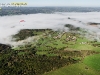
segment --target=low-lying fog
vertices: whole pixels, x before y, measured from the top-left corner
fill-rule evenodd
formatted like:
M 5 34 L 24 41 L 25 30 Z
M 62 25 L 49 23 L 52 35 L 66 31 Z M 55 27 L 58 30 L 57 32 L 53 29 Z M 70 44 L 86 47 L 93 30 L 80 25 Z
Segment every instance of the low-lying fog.
M 12 35 L 16 34 L 19 30 L 24 29 L 42 29 L 46 28 L 59 29 L 63 29 L 65 24 L 71 24 L 77 27 L 85 28 L 86 29 L 91 32 L 96 33 L 94 34 L 99 36 L 100 32 L 99 34 L 100 31 L 99 26 L 100 28 L 99 24 L 98 26 L 91 26 L 86 23 L 92 22 L 99 23 L 100 23 L 100 13 L 98 12 L 91 12 L 85 13 L 69 12 L 57 12 L 53 14 L 36 14 L 22 15 L 8 16 L 4 16 L 0 17 L 0 43 L 7 44 L 13 44 L 13 42 L 11 42 L 11 38 L 12 40 L 11 35 Z M 26 22 L 21 22 L 19 21 L 23 20 Z M 69 18 L 71 19 L 68 19 Z

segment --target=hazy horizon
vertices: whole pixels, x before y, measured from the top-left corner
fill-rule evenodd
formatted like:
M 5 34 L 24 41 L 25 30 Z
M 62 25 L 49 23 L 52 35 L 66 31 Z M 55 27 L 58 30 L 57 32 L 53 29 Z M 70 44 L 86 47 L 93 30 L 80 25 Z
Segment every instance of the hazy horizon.
M 91 0 L 93 1 L 89 0 L 16 0 L 18 1 L 14 0 L 8 0 L 10 1 L 5 0 L 1 0 L 0 3 L 11 3 L 16 2 L 14 3 L 18 2 L 18 3 L 22 2 L 27 3 L 27 6 L 34 6 L 32 7 L 37 6 L 35 7 L 44 6 L 73 6 L 86 7 L 100 7 L 100 6 L 99 2 L 100 4 L 100 0 Z

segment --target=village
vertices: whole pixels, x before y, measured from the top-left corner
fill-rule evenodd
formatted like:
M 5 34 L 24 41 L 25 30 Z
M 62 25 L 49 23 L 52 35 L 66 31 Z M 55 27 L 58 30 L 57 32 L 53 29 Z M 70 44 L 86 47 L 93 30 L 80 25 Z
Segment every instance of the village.
M 91 41 L 86 38 L 87 37 L 81 36 L 80 37 L 80 33 L 76 33 L 72 32 L 68 31 L 70 32 L 67 32 L 63 30 L 62 32 L 56 31 L 54 31 L 50 29 L 41 29 L 40 31 L 38 30 L 25 30 L 26 34 L 27 32 L 30 33 L 32 33 L 30 34 L 35 36 L 30 36 L 30 41 L 27 37 L 26 40 L 21 40 L 21 37 L 19 37 L 20 40 L 16 42 L 20 42 L 21 43 L 17 46 L 12 48 L 19 51 L 17 52 L 21 52 L 22 51 L 24 55 L 24 53 L 23 48 L 24 50 L 26 49 L 35 48 L 36 52 L 36 54 L 42 55 L 46 54 L 44 55 L 55 55 L 53 56 L 58 55 L 54 52 L 57 50 L 57 51 L 61 50 L 63 50 L 61 51 L 66 50 L 68 49 L 76 51 L 85 50 L 91 50 L 91 49 L 93 50 L 95 48 L 99 48 L 100 46 L 100 44 L 96 43 L 98 41 Z M 27 35 L 26 36 L 24 35 L 23 34 L 24 38 L 23 36 L 24 39 Z M 24 30 L 22 30 L 23 32 L 24 34 Z M 22 34 L 21 32 L 20 35 Z M 35 31 L 35 35 L 34 33 Z M 18 33 L 17 35 L 19 35 Z M 28 35 L 29 36 L 29 34 Z

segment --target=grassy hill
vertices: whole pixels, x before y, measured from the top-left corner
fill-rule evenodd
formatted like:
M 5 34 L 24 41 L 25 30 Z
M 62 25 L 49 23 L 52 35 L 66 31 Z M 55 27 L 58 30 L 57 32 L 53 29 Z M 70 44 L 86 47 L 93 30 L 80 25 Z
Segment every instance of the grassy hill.
M 15 47 L 7 49 L 8 50 L 3 50 L 3 52 L 0 52 L 0 75 L 43 75 L 65 75 L 100 75 L 100 72 L 96 69 L 99 69 L 99 67 L 95 67 L 99 65 L 99 61 L 96 60 L 99 60 L 100 46 L 100 42 L 95 41 L 91 41 L 86 38 L 82 36 L 81 37 L 79 33 L 68 32 L 62 31 L 63 32 L 58 31 L 54 31 L 50 29 L 26 29 L 20 31 L 17 34 L 13 35 L 13 38 L 16 38 L 16 43 L 24 41 L 22 42 L 24 43 L 23 45 L 19 45 Z M 29 42 L 30 41 L 25 42 L 26 38 L 27 40 L 30 36 L 32 40 Z M 33 41 L 37 38 L 38 36 L 38 40 L 37 41 Z M 1 49 L 4 48 L 0 46 Z M 98 65 L 94 64 L 97 63 L 98 63 Z M 75 27 L 74 30 L 77 29 Z M 73 27 L 71 27 L 72 29 L 74 28 Z M 95 63 L 92 62 L 95 61 Z M 79 31 L 79 28 L 78 29 Z M 93 66 L 94 65 L 96 66 Z
M 74 64 L 67 66 L 65 66 L 61 68 L 47 73 L 43 74 L 44 75 L 100 75 L 100 72 L 95 70 L 90 67 L 89 67 L 86 65 L 82 63 L 76 63 L 78 64 Z

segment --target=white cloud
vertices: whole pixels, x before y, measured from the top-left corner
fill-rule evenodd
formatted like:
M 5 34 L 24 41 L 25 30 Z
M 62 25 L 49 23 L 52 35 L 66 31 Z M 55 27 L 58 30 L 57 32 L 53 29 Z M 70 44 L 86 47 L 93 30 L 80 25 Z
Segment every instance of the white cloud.
M 59 28 L 63 28 L 64 24 L 73 24 L 75 26 L 87 29 L 91 31 L 93 31 L 99 34 L 100 30 L 98 27 L 95 27 L 87 25 L 88 22 L 99 22 L 100 18 L 100 13 L 98 12 L 81 13 L 70 12 L 66 13 L 64 13 L 64 12 L 62 13 L 46 14 L 37 14 L 23 15 L 7 16 L 0 17 L 0 43 L 10 44 L 13 43 L 9 40 L 11 40 L 11 37 L 9 36 L 13 35 L 19 31 L 19 30 L 24 29 L 37 29 L 52 28 L 52 29 Z M 26 22 L 19 23 L 20 21 L 21 20 L 25 20 Z M 72 18 L 73 19 L 68 19 L 68 17 Z M 79 22 L 80 21 L 82 22 Z

